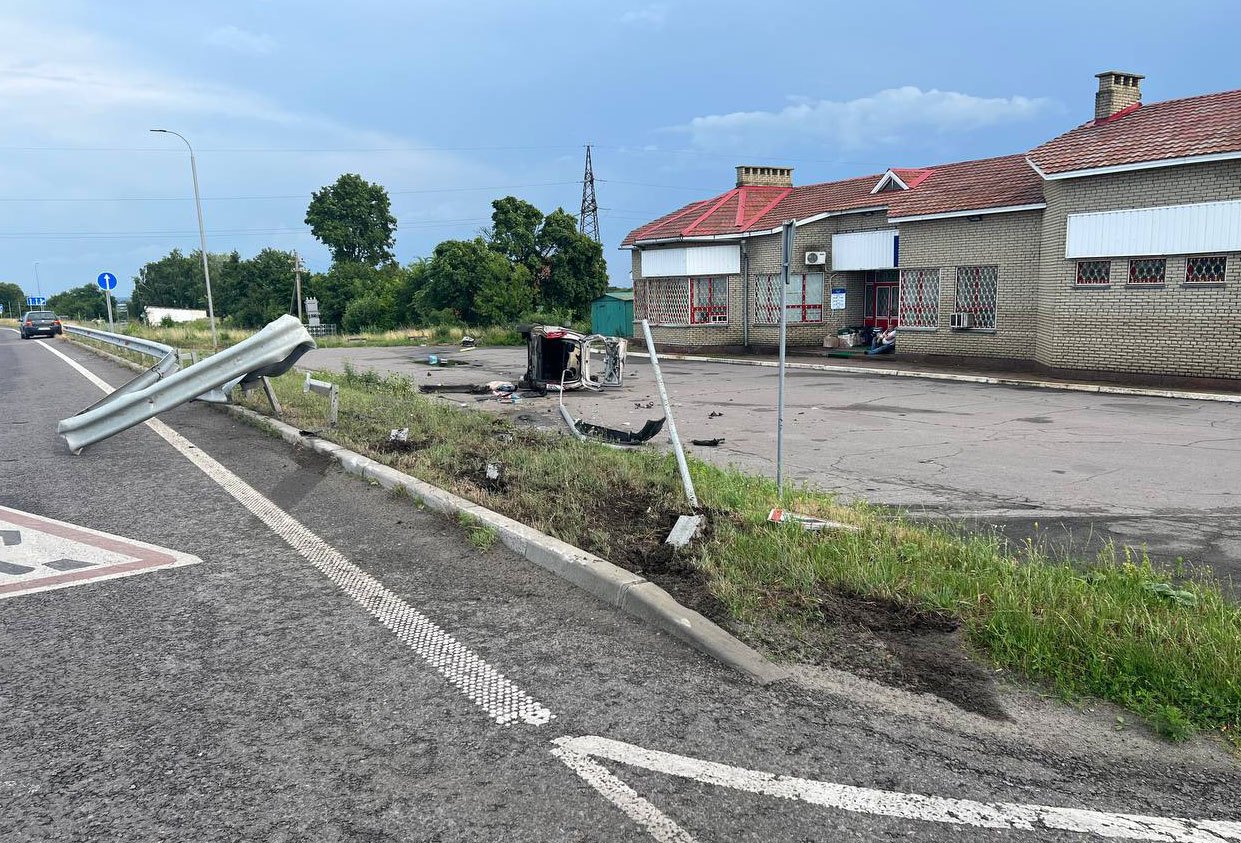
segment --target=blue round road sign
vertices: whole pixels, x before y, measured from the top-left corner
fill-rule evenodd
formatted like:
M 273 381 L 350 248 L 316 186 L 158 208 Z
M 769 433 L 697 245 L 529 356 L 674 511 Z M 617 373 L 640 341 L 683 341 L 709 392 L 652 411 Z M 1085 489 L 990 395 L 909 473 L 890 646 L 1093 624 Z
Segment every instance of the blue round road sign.
M 101 289 L 110 291 L 116 288 L 117 282 L 115 275 L 107 272 L 103 272 L 98 276 L 97 281 L 98 284 Z

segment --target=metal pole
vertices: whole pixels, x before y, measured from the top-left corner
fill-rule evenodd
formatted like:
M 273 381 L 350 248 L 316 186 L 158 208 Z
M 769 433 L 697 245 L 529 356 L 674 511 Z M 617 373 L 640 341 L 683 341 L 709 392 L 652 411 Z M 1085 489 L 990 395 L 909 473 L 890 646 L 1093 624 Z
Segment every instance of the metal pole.
M 42 297 L 41 290 L 41 282 L 39 278 L 38 267 L 39 262 L 35 260 L 34 265 L 34 270 L 36 277 L 37 292 L 37 296 Z
M 665 386 L 648 320 L 643 318 L 642 324 L 650 360 L 665 413 L 670 439 L 672 443 L 682 481 L 689 504 L 696 511 L 699 505 L 681 442 L 678 435 L 668 395 Z
M 113 314 L 110 297 L 110 291 L 105 287 L 104 291 L 105 295 L 105 300 L 107 311 L 109 329 L 110 333 L 115 331 L 113 320 Z
M 783 224 L 782 239 L 782 262 L 780 302 L 777 426 L 776 480 L 779 494 L 783 495 L 783 445 L 786 356 L 787 311 L 786 300 L 788 286 L 790 279 L 790 267 L 795 221 L 787 221 Z
M 151 132 L 173 134 L 180 138 L 186 145 L 189 150 L 200 240 L 200 252 L 202 260 L 206 290 L 209 320 L 211 329 L 213 350 L 219 351 L 218 341 L 214 314 L 212 293 L 207 254 L 202 209 L 197 176 L 195 155 L 191 144 L 185 137 L 174 131 L 163 129 L 152 129 Z
M 296 251 L 294 252 L 295 272 L 295 291 L 298 320 L 304 324 L 303 309 L 300 257 Z

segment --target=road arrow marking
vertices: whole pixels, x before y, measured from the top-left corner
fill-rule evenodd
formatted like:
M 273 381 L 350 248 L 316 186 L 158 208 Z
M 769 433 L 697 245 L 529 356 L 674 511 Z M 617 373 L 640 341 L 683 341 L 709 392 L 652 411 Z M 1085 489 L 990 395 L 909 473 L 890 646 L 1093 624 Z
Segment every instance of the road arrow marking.
M 1105 838 L 1176 843 L 1218 843 L 1241 840 L 1241 822 L 1154 817 L 1049 806 L 965 800 L 879 790 L 761 772 L 649 749 L 601 737 L 558 737 L 551 752 L 662 843 L 690 843 L 693 838 L 593 759 L 604 759 L 644 770 L 749 793 L 804 802 L 816 806 L 872 815 L 1000 830 L 1007 829 L 1027 831 L 1058 830 Z

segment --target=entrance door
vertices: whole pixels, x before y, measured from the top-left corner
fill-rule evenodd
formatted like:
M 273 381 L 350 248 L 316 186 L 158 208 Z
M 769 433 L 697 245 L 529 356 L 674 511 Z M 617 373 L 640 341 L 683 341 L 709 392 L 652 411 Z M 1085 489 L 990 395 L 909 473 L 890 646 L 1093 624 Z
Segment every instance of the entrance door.
M 899 283 L 887 282 L 868 282 L 866 286 L 866 303 L 865 324 L 882 330 L 896 327 L 899 313 Z

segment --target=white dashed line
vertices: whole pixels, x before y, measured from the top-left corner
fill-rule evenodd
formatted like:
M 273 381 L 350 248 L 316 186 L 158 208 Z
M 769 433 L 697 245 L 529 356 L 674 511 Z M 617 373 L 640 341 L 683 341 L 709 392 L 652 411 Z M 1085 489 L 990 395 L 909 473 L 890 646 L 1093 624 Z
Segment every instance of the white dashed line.
M 158 419 L 150 419 L 146 424 L 263 522 L 310 563 L 371 614 L 499 724 L 521 722 L 530 725 L 544 725 L 554 717 L 551 711 L 521 690 L 499 672 L 369 574 L 356 566 L 329 544 L 185 438 Z M 50 345 L 40 342 L 99 388 L 110 393 L 113 388 L 84 367 Z
M 864 814 L 993 829 L 1058 830 L 1102 837 L 1168 843 L 1220 843 L 1241 840 L 1241 822 L 1194 820 L 1101 812 L 1081 809 L 1009 803 L 989 803 L 879 790 L 773 774 L 652 750 L 597 736 L 557 738 L 552 752 L 660 841 L 684 841 L 689 837 L 662 836 L 665 822 L 680 835 L 685 832 L 605 769 L 595 766 L 616 782 L 591 777 L 594 771 L 580 763 L 597 757 L 656 773 L 661 773 L 734 790 Z M 639 800 L 655 814 L 643 813 L 632 798 Z M 576 765 L 565 759 L 580 759 Z

